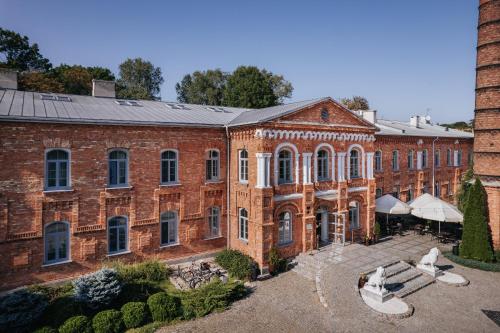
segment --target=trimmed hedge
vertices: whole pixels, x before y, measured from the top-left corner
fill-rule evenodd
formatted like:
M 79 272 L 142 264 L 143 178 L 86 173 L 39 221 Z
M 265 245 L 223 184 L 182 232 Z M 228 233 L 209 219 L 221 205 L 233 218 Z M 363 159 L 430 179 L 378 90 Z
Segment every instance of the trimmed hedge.
M 13 332 L 22 331 L 29 327 L 40 318 L 46 308 L 48 303 L 46 297 L 38 293 L 34 293 L 24 289 L 17 291 L 0 298 L 0 332 Z
M 59 333 L 92 333 L 92 323 L 88 317 L 82 315 L 80 316 L 75 316 L 68 319 L 64 322 L 64 324 L 59 327 Z
M 124 329 L 122 314 L 120 311 L 114 310 L 106 310 L 100 312 L 96 314 L 92 320 L 92 327 L 95 333 L 121 333 Z
M 169 321 L 179 316 L 181 307 L 181 303 L 179 298 L 169 295 L 164 292 L 159 292 L 149 297 L 147 303 L 149 307 L 152 317 L 154 321 Z
M 116 271 L 120 280 L 125 283 L 130 283 L 140 281 L 151 281 L 158 282 L 162 281 L 167 278 L 170 272 L 168 267 L 163 263 L 162 263 L 157 260 L 148 260 L 143 262 L 131 264 L 126 264 L 120 261 L 115 261 L 108 264 L 108 266 Z
M 57 333 L 57 330 L 49 326 L 45 326 L 43 327 L 42 327 L 33 332 L 34 333 Z
M 455 255 L 451 252 L 444 252 L 443 255 L 450 260 L 460 265 L 465 266 L 471 268 L 487 271 L 500 272 L 500 262 L 493 262 L 491 263 L 479 261 L 472 259 L 468 259 L 460 257 Z
M 149 318 L 149 310 L 145 302 L 129 302 L 122 307 L 121 310 L 125 326 L 127 329 L 132 328 L 136 328 L 145 324 L 146 324 Z
M 256 264 L 251 257 L 250 257 L 236 250 L 226 249 L 216 255 L 215 261 L 222 267 L 227 270 L 229 274 L 233 277 L 237 279 L 250 279 L 252 280 L 256 278 Z

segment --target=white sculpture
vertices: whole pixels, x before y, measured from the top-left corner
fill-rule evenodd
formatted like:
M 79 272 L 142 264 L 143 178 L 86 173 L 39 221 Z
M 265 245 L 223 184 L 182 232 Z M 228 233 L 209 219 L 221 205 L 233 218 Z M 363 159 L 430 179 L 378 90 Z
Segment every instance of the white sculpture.
M 371 275 L 366 284 L 370 287 L 374 288 L 377 293 L 383 294 L 386 290 L 384 287 L 386 279 L 386 275 L 385 270 L 381 265 L 380 267 L 378 267 L 375 273 Z
M 434 270 L 435 268 L 434 264 L 437 262 L 439 254 L 440 254 L 439 250 L 435 247 L 429 251 L 429 253 L 423 256 L 420 262 L 420 266 L 421 265 L 429 266 L 429 269 Z

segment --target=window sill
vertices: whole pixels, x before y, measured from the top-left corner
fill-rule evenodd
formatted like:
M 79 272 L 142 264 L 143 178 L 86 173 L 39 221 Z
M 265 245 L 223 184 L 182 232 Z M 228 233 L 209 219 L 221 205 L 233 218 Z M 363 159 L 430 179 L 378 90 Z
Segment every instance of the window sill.
M 57 262 L 46 264 L 44 264 L 40 267 L 43 267 L 41 268 L 54 266 L 61 265 L 70 263 L 73 261 L 70 259 L 68 260 Z
M 210 240 L 211 240 L 223 238 L 223 237 L 222 235 L 218 235 L 216 236 L 212 236 L 202 239 L 207 241 Z
M 240 180 L 239 179 L 239 184 L 244 185 L 248 185 L 249 182 L 248 181 Z
M 105 189 L 106 191 L 111 190 L 123 190 L 127 189 L 129 190 L 133 188 L 133 186 L 119 186 L 115 187 L 105 187 Z
M 114 253 L 108 254 L 105 256 L 110 257 L 117 256 L 127 254 L 129 254 L 133 252 L 129 250 L 125 251 Z
M 43 191 L 44 194 L 59 193 L 63 193 L 72 192 L 76 191 L 72 188 L 67 188 L 69 189 L 47 189 Z
M 206 180 L 205 185 L 214 184 L 220 184 L 224 182 L 221 180 L 214 180 L 212 181 L 207 181 Z
M 248 245 L 248 239 L 246 239 L 238 238 L 240 242 L 245 243 L 243 244 Z
M 163 187 L 172 187 L 181 186 L 182 184 L 178 182 L 174 182 L 176 183 L 162 183 L 158 186 Z
M 160 249 L 163 248 L 168 248 L 178 246 L 181 244 L 178 242 L 170 244 L 168 244 L 160 245 Z
M 291 242 L 281 243 L 283 244 L 278 244 L 278 248 L 282 248 L 287 247 L 294 244 L 294 241 L 289 241 Z

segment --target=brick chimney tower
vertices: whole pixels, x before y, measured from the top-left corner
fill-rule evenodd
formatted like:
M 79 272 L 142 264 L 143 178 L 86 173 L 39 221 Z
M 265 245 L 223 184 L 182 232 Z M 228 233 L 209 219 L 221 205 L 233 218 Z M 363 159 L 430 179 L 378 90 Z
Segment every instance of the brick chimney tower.
M 477 46 L 476 81 L 475 116 L 474 127 L 474 173 L 480 177 L 487 193 L 489 213 L 489 223 L 491 228 L 494 248 L 500 249 L 500 0 L 479 0 L 478 40 Z

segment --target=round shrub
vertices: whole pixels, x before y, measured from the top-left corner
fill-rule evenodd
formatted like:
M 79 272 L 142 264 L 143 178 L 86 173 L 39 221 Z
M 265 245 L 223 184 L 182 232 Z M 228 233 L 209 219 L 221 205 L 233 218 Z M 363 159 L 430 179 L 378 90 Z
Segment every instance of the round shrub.
M 237 250 L 227 249 L 222 251 L 216 255 L 215 260 L 219 265 L 229 272 L 231 276 L 237 279 L 249 279 L 254 280 L 256 277 L 256 264 L 251 257 L 242 253 Z
M 49 326 L 45 326 L 43 327 L 42 327 L 33 332 L 34 333 L 57 333 L 57 330 Z
M 142 302 L 129 302 L 124 305 L 121 309 L 122 314 L 124 323 L 126 328 L 135 328 L 144 325 L 148 320 L 149 316 L 149 312 L 146 303 Z
M 25 328 L 28 327 L 38 320 L 47 306 L 47 302 L 46 297 L 38 293 L 34 293 L 24 289 L 9 294 L 1 298 L 0 299 L 0 332 L 21 331 Z
M 65 321 L 63 325 L 59 327 L 59 333 L 92 333 L 92 325 L 90 319 L 87 317 L 82 315 L 80 316 L 75 316 L 70 318 Z
M 82 276 L 73 282 L 75 293 L 75 298 L 80 301 L 86 304 L 93 309 L 98 309 L 111 303 L 121 292 L 121 284 L 118 278 L 116 270 L 107 268 L 105 268 L 96 272 Z
M 164 292 L 159 292 L 149 297 L 147 303 L 149 307 L 152 317 L 154 321 L 169 321 L 177 317 L 180 311 L 180 307 L 181 303 L 179 298 L 171 296 Z
M 100 312 L 95 315 L 92 321 L 92 326 L 95 333 L 118 333 L 122 332 L 124 328 L 122 316 L 121 312 L 116 310 L 106 310 Z
M 54 327 L 59 327 L 68 319 L 75 316 L 82 315 L 84 311 L 81 303 L 76 300 L 73 296 L 63 296 L 54 299 L 47 307 L 44 312 L 42 316 L 42 324 L 47 325 Z

